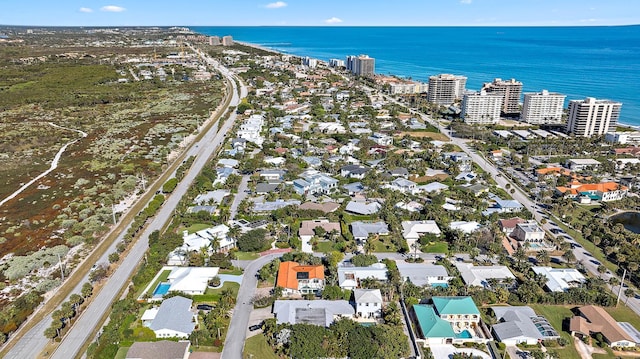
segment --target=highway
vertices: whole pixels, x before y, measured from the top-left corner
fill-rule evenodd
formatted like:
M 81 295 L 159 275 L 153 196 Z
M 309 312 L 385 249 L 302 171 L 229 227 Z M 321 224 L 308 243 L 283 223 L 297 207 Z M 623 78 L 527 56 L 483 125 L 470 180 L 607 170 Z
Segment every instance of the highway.
M 80 351 L 86 342 L 93 339 L 89 337 L 99 325 L 104 313 L 108 311 L 116 297 L 127 284 L 148 248 L 148 237 L 153 231 L 162 229 L 173 213 L 174 209 L 191 184 L 194 179 L 208 162 L 209 158 L 216 152 L 223 142 L 227 132 L 231 129 L 237 115 L 233 111 L 227 120 L 218 131 L 217 126 L 212 126 L 208 132 L 204 134 L 199 142 L 193 144 L 188 151 L 188 156 L 196 156 L 195 160 L 183 179 L 172 193 L 132 247 L 128 255 L 122 258 L 120 263 L 113 273 L 106 279 L 103 287 L 99 293 L 95 293 L 90 303 L 80 316 L 74 320 L 73 326 L 63 339 L 51 357 L 58 359 L 67 359 L 81 356 Z M 51 317 L 47 316 L 22 337 L 7 354 L 7 358 L 37 358 L 49 341 L 43 335 L 44 330 L 51 324 Z M 219 112 L 221 120 L 229 106 L 237 106 L 241 98 L 247 95 L 247 88 L 243 86 L 239 89 L 234 79 L 235 75 L 220 65 L 216 61 L 209 58 L 207 62 L 227 78 L 233 88 L 232 97 L 228 106 Z M 79 293 L 82 284 L 89 279 L 85 278 L 69 295 L 73 293 Z M 100 262 L 108 262 L 107 256 L 113 249 L 105 252 Z M 121 241 L 127 231 L 123 231 L 113 245 Z

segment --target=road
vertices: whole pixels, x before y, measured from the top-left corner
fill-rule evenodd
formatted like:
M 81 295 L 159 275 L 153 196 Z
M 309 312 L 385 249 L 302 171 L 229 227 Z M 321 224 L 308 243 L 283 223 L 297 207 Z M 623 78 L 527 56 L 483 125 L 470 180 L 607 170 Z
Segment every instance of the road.
M 248 183 L 250 179 L 250 175 L 243 175 L 236 194 L 230 208 L 230 218 L 235 219 L 237 212 L 239 206 L 242 201 L 247 197 Z
M 62 359 L 73 358 L 80 355 L 79 351 L 88 340 L 89 336 L 100 323 L 104 313 L 108 311 L 116 297 L 127 284 L 131 276 L 142 259 L 148 247 L 148 235 L 154 231 L 162 229 L 171 216 L 176 206 L 202 168 L 208 163 L 208 159 L 216 152 L 223 142 L 227 132 L 231 129 L 236 116 L 234 111 L 219 130 L 214 126 L 195 144 L 189 150 L 189 155 L 195 155 L 196 159 L 174 191 L 166 200 L 163 206 L 132 247 L 129 253 L 106 281 L 101 291 L 95 295 L 92 301 L 81 315 L 76 319 L 72 328 L 65 336 L 51 358 Z M 7 358 L 36 358 L 44 348 L 48 341 L 43 334 L 44 330 L 51 324 L 51 318 L 47 316 L 22 337 L 7 354 Z M 232 73 L 209 58 L 208 63 L 217 68 L 219 72 L 229 80 L 233 89 L 232 98 L 228 106 L 237 106 L 241 98 L 238 94 L 238 88 Z M 87 280 L 83 280 L 69 295 L 73 293 L 79 293 L 82 285 Z M 112 250 L 104 253 L 103 258 L 98 262 L 108 262 L 107 256 Z M 113 245 L 121 241 L 127 231 L 123 231 Z M 240 92 L 243 97 L 248 93 L 246 87 L 242 86 Z M 226 108 L 220 113 L 224 115 Z
M 222 359 L 242 359 L 242 354 L 248 326 L 250 314 L 253 308 L 251 300 L 255 293 L 257 285 L 257 279 L 256 275 L 261 268 L 272 260 L 281 256 L 282 252 L 261 257 L 251 262 L 245 269 L 242 282 L 237 297 L 237 301 L 226 337 L 225 343 L 223 348 Z

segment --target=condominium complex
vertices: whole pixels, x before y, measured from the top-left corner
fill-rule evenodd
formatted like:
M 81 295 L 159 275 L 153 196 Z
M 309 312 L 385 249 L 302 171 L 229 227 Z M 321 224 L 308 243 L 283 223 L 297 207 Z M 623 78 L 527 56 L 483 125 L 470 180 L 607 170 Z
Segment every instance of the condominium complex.
M 302 65 L 306 66 L 310 68 L 314 68 L 317 67 L 318 61 L 317 59 L 312 58 L 308 57 L 304 57 L 303 59 L 302 57 Z
M 429 80 L 427 96 L 427 101 L 434 103 L 447 106 L 452 104 L 457 100 L 461 99 L 462 95 L 463 95 L 467 79 L 465 76 L 458 76 L 450 74 L 438 74 L 440 75 L 430 76 Z
M 615 132 L 622 104 L 623 103 L 606 100 L 599 100 L 588 96 L 585 100 L 572 100 L 569 102 L 568 113 L 567 132 L 577 136 L 588 137 L 596 135 L 603 135 L 609 132 Z
M 347 56 L 346 65 L 346 69 L 356 75 L 361 76 L 371 76 L 375 74 L 375 59 L 370 57 L 367 55 L 360 55 L 358 56 Z
M 209 45 L 213 46 L 217 46 L 221 45 L 220 37 L 218 36 L 211 36 L 209 39 Z
M 502 112 L 506 115 L 515 115 L 520 114 L 519 103 L 522 92 L 523 83 L 515 80 L 516 79 L 504 80 L 497 78 L 492 82 L 483 84 L 482 90 L 486 91 L 487 93 L 503 95 Z
M 222 45 L 225 46 L 232 46 L 234 44 L 233 37 L 229 35 L 222 37 Z
M 330 59 L 329 62 L 329 66 L 332 67 L 343 67 L 345 66 L 345 62 L 344 60 L 336 59 Z
M 566 97 L 565 95 L 557 93 L 551 93 L 546 90 L 542 90 L 541 92 L 535 93 L 525 93 L 523 106 L 521 120 L 528 123 L 537 125 L 546 124 L 560 124 L 564 122 L 562 118 L 564 102 Z
M 428 88 L 427 84 L 416 82 L 407 82 L 401 83 L 389 83 L 389 93 L 393 95 L 412 94 L 418 94 L 426 92 Z
M 485 91 L 479 92 L 468 92 L 463 95 L 461 118 L 467 123 L 472 124 L 490 124 L 497 123 L 500 118 L 500 113 L 503 102 L 503 96 L 499 94 L 490 94 Z

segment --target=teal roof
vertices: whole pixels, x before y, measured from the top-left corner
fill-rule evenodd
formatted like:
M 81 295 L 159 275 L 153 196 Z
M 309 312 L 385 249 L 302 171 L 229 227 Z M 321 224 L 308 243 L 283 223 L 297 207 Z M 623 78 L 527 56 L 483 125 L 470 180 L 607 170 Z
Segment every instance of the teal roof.
M 466 296 L 466 297 L 461 296 L 459 297 L 437 297 L 433 296 L 432 299 L 434 306 L 437 311 L 438 315 L 455 315 L 459 314 L 463 315 L 467 314 L 471 315 L 472 314 L 480 315 L 479 311 L 471 297 Z
M 449 322 L 440 318 L 436 313 L 432 305 L 416 304 L 413 307 L 421 332 L 425 338 L 454 338 L 455 334 Z

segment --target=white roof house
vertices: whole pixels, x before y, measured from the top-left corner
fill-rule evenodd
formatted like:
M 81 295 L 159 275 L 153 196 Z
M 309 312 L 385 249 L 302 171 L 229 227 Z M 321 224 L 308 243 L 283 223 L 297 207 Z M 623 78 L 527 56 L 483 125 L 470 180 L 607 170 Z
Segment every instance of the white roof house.
M 200 252 L 201 249 L 206 248 L 208 253 L 210 254 L 218 250 L 226 251 L 235 246 L 235 239 L 228 237 L 229 227 L 224 224 L 221 224 L 216 226 L 198 231 L 194 233 L 190 234 L 186 231 L 183 232 L 183 245 L 177 248 L 169 254 L 167 265 L 185 265 L 186 261 L 188 258 L 187 254 L 191 252 Z
M 382 221 L 371 223 L 357 221 L 351 223 L 351 230 L 353 235 L 356 240 L 366 240 L 370 234 L 377 235 L 386 235 L 390 234 L 388 225 Z
M 192 300 L 179 296 L 174 296 L 163 301 L 157 311 L 156 315 L 149 325 L 149 328 L 155 332 L 157 338 L 170 338 L 174 337 L 183 338 L 187 338 L 194 329 L 196 324 L 194 320 L 195 315 L 191 310 Z
M 339 286 L 343 289 L 353 290 L 359 286 L 360 280 L 369 278 L 381 281 L 387 281 L 387 266 L 383 263 L 375 263 L 367 267 L 360 267 L 345 265 L 338 266 L 338 280 Z
M 422 221 L 403 221 L 402 226 L 403 230 L 402 231 L 403 237 L 407 240 L 417 240 L 422 234 L 429 233 L 438 236 L 442 233 L 434 220 L 424 220 Z
M 448 273 L 445 267 L 440 265 L 433 265 L 421 263 L 409 263 L 402 261 L 396 261 L 399 272 L 403 281 L 408 281 L 417 286 L 423 286 L 427 285 L 434 286 L 447 286 L 449 281 L 452 277 Z
M 354 298 L 356 306 L 356 313 L 359 317 L 368 318 L 376 318 L 382 316 L 382 308 L 383 302 L 382 295 L 380 289 L 354 289 Z
M 577 269 L 571 268 L 561 268 L 543 267 L 532 267 L 532 270 L 537 274 L 543 275 L 547 277 L 547 281 L 546 286 L 549 291 L 556 292 L 565 291 L 571 287 L 578 286 L 585 282 L 585 278 Z
M 450 223 L 449 228 L 453 230 L 458 230 L 462 232 L 463 233 L 468 234 L 473 232 L 480 228 L 480 224 L 478 222 L 472 221 L 454 221 Z
M 343 300 L 275 300 L 273 307 L 273 312 L 276 317 L 278 324 L 289 323 L 289 324 L 304 323 L 327 327 L 336 319 L 340 317 L 352 318 L 355 313 L 354 307 L 347 301 Z
M 497 340 L 508 345 L 515 345 L 519 344 L 536 345 L 540 340 L 559 339 L 559 334 L 550 324 L 545 318 L 536 314 L 533 309 L 527 306 L 505 306 L 501 307 L 491 307 L 494 312 L 499 323 L 492 326 L 492 331 Z
M 489 287 L 489 279 L 495 279 L 502 282 L 504 279 L 515 280 L 515 277 L 506 266 L 475 266 L 470 263 L 462 263 L 458 262 L 454 264 L 460 273 L 463 280 L 467 286 Z
M 350 201 L 347 205 L 345 209 L 348 213 L 349 212 L 362 215 L 368 215 L 376 213 L 380 210 L 381 206 L 379 202 L 361 203 L 363 202 Z
M 170 273 L 167 279 L 171 286 L 170 286 L 169 291 L 175 291 L 182 292 L 186 294 L 194 295 L 204 294 L 208 285 L 208 281 L 218 274 L 219 268 L 217 267 L 175 267 Z

